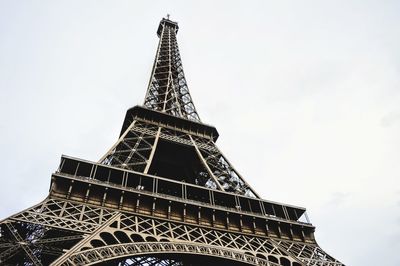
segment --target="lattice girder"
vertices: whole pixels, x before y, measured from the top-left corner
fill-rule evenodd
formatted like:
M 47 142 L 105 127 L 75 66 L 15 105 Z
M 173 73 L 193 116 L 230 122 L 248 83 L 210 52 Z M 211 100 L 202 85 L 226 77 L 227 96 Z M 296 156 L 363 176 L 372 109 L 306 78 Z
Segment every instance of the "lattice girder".
M 178 24 L 163 18 L 157 32 L 160 38 L 146 95 L 143 106 L 136 106 L 128 110 L 118 140 L 97 163 L 62 155 L 60 166 L 52 176 L 49 196 L 42 202 L 0 222 L 0 265 L 84 265 L 118 263 L 122 265 L 215 265 L 322 266 L 345 266 L 320 248 L 313 237 L 315 228 L 308 220 L 304 208 L 261 199 L 217 147 L 215 143 L 219 135 L 215 127 L 202 123 L 192 101 L 184 74 L 176 37 Z M 306 221 L 301 220 L 302 215 L 306 217 Z
M 100 161 L 105 164 L 146 173 L 149 171 L 159 140 L 175 143 L 177 147 L 182 144 L 188 146 L 197 152 L 197 156 L 196 160 L 203 166 L 203 170 L 198 172 L 196 177 L 192 181 L 204 186 L 225 191 L 229 191 L 248 196 L 259 197 L 257 194 L 232 166 L 218 148 L 212 138 L 206 138 L 189 134 L 183 129 L 177 127 L 171 129 L 153 121 L 149 118 L 146 120 L 134 120 L 117 142 L 110 150 Z
M 181 117 L 192 120 L 199 121 L 200 120 L 188 90 L 187 83 L 184 74 L 176 37 L 177 29 L 178 28 L 176 23 L 164 19 L 161 21 L 160 26 L 159 35 L 160 39 L 147 92 L 145 97 L 144 106 L 154 110 L 162 111 L 172 115 Z
M 53 211 L 51 215 L 43 209 L 38 211 L 36 208 L 35 214 L 30 213 L 31 210 L 27 210 L 5 220 L 0 223 L 0 265 L 17 265 L 27 263 L 33 265 L 47 265 L 66 252 L 64 251 L 70 248 L 80 241 L 84 235 L 78 229 L 80 223 L 76 223 L 75 230 L 66 230 L 64 224 L 71 224 L 68 218 L 63 222 L 64 218 L 56 218 Z M 35 223 L 26 217 L 41 216 L 43 210 L 43 215 L 42 219 L 35 219 L 35 221 L 43 220 L 48 220 L 48 223 Z
M 234 260 L 255 265 L 276 265 L 284 259 L 290 261 L 292 265 L 342 265 L 320 249 L 316 244 L 289 241 L 264 237 L 251 236 L 192 225 L 161 220 L 148 217 L 128 214 L 123 212 L 110 210 L 77 203 L 49 198 L 41 204 L 13 216 L 1 223 L 3 230 L 0 238 L 3 257 L 12 256 L 15 250 L 11 249 L 12 240 L 5 238 L 4 228 L 8 228 L 10 224 L 24 224 L 44 228 L 48 231 L 55 230 L 71 233 L 62 237 L 36 237 L 29 240 L 32 246 L 37 247 L 53 245 L 57 243 L 77 243 L 71 247 L 58 249 L 54 247 L 46 249 L 62 256 L 55 263 L 59 265 L 88 264 L 106 260 L 113 260 L 126 257 L 148 255 L 153 253 L 174 254 L 200 254 L 204 256 L 216 256 L 230 260 Z M 27 249 L 23 251 L 33 257 L 29 260 L 36 265 L 40 265 L 40 258 L 35 257 L 35 253 Z M 65 230 L 65 225 L 69 225 L 72 230 Z M 32 223 L 32 217 L 36 217 L 35 221 L 39 223 Z M 29 241 L 18 239 L 18 242 Z M 43 216 L 42 220 L 39 216 Z

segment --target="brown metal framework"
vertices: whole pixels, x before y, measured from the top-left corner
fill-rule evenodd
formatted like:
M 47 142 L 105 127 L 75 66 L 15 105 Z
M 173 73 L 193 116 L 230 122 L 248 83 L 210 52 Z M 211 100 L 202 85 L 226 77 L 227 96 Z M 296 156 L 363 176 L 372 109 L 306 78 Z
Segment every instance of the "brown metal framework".
M 176 39 L 178 23 L 162 18 L 157 32 L 160 39 L 151 77 L 143 106 L 135 106 L 127 111 L 119 139 L 97 163 L 67 156 L 63 156 L 56 172 L 52 174 L 49 196 L 42 202 L 0 222 L 0 265 L 80 265 L 108 264 L 127 265 L 242 265 L 295 266 L 305 265 L 338 266 L 344 265 L 327 254 L 318 245 L 314 237 L 315 228 L 309 221 L 304 208 L 261 199 L 255 191 L 233 167 L 215 144 L 219 134 L 214 127 L 201 122 L 189 93 L 183 71 Z

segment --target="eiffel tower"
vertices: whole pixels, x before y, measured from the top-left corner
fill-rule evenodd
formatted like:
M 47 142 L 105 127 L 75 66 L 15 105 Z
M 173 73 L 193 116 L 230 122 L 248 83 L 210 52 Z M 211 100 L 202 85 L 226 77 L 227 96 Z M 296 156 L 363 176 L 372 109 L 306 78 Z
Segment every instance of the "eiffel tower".
M 45 200 L 0 222 L 0 265 L 7 265 L 176 265 L 243 265 L 294 266 L 306 265 L 333 266 L 344 265 L 323 251 L 318 245 L 314 236 L 315 227 L 308 221 L 305 208 L 262 199 L 229 162 L 215 144 L 219 134 L 215 127 L 202 123 L 189 93 L 184 74 L 176 37 L 179 25 L 168 18 L 161 19 L 157 32 L 159 43 L 148 87 L 143 106 L 135 106 L 127 111 L 118 140 L 97 163 L 64 155 L 57 170 L 52 174 L 49 194 Z

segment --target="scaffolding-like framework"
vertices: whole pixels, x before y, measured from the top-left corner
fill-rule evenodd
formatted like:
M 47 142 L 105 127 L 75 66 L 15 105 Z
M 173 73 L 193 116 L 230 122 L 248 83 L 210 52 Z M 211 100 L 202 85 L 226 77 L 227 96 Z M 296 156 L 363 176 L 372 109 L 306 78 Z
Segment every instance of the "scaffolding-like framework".
M 119 139 L 97 163 L 62 155 L 60 166 L 52 175 L 49 195 L 44 201 L 0 222 L 0 265 L 7 265 L 149 265 L 251 265 L 286 266 L 314 265 L 323 266 L 343 266 L 343 264 L 330 256 L 319 247 L 314 236 L 315 227 L 310 223 L 304 208 L 261 199 L 255 191 L 236 170 L 215 144 L 219 135 L 215 127 L 202 123 L 192 101 L 184 75 L 176 38 L 179 25 L 168 18 L 161 20 L 157 33 L 160 39 L 152 72 L 143 106 L 135 106 L 127 111 Z

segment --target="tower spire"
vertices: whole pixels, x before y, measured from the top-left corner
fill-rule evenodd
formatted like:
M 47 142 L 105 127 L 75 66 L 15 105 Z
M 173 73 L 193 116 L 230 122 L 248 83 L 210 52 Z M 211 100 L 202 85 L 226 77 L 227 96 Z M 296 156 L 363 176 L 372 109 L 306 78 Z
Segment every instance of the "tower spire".
M 163 18 L 160 23 L 157 32 L 160 39 L 155 58 L 149 83 L 145 97 L 144 104 L 147 108 L 167 113 L 168 114 L 196 121 L 200 121 L 200 119 L 189 92 L 182 65 L 182 62 L 179 51 L 176 36 L 179 28 L 177 22 L 170 21 L 167 13 L 167 18 Z

